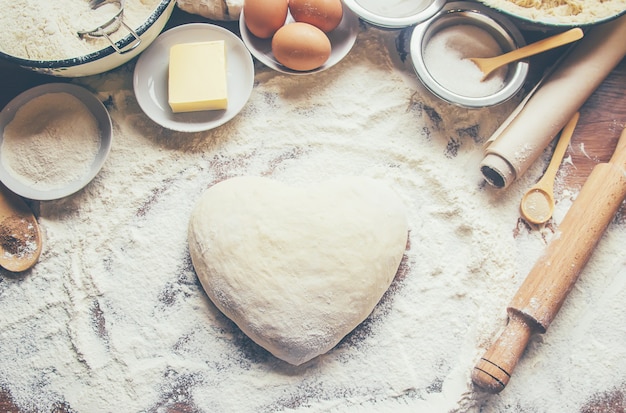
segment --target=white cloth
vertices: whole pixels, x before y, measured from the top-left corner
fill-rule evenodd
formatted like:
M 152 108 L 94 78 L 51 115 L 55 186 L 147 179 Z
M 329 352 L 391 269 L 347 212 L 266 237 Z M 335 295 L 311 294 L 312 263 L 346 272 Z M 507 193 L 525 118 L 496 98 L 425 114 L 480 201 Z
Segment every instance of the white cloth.
M 213 20 L 226 21 L 233 21 L 238 20 L 243 6 L 243 0 L 177 0 L 177 6 L 182 10 L 189 13 L 199 15 Z

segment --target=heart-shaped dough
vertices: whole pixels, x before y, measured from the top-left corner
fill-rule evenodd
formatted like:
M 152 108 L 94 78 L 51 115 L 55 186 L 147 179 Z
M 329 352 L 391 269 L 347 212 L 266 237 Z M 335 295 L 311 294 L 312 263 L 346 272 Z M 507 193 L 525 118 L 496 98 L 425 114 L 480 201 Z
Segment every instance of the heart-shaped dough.
M 269 178 L 253 177 L 238 177 L 217 183 L 204 193 L 193 210 L 189 226 L 189 246 L 193 265 L 206 292 L 215 305 L 254 341 L 277 357 L 295 365 L 299 365 L 331 349 L 370 314 L 394 278 L 406 247 L 408 227 L 405 209 L 397 195 L 380 181 L 363 177 L 340 178 L 307 188 L 291 187 Z

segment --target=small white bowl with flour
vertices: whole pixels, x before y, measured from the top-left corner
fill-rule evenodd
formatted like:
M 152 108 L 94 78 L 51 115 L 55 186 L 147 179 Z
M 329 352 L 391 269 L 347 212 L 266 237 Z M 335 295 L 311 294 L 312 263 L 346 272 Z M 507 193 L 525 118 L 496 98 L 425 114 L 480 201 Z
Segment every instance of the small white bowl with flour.
M 66 197 L 82 189 L 96 176 L 102 167 L 110 151 L 112 140 L 112 123 L 107 110 L 97 97 L 85 88 L 67 83 L 51 83 L 32 88 L 19 95 L 7 104 L 0 114 L 0 181 L 9 189 L 20 196 L 35 200 L 51 200 Z

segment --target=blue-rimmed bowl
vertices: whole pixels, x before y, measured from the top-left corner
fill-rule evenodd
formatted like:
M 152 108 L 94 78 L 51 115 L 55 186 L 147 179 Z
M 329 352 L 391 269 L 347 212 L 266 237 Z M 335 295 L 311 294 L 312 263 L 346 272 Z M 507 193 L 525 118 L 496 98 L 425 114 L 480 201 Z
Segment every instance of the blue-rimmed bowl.
M 164 28 L 176 5 L 176 0 L 162 0 L 140 27 L 133 29 L 138 37 L 130 33 L 112 45 L 86 55 L 58 60 L 31 60 L 10 55 L 0 51 L 0 57 L 23 68 L 37 72 L 62 77 L 80 77 L 103 73 L 120 66 L 138 55 L 152 43 Z

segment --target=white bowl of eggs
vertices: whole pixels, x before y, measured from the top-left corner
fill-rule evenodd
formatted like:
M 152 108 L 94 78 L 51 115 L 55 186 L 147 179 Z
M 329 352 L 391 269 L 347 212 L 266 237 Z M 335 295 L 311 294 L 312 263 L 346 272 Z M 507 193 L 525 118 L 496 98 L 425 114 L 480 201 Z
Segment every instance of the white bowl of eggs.
M 262 63 L 271 68 L 280 72 L 290 74 L 311 74 L 325 70 L 335 65 L 348 54 L 355 42 L 359 28 L 359 19 L 352 11 L 344 6 L 341 0 L 245 0 L 239 23 L 242 40 L 253 56 Z

